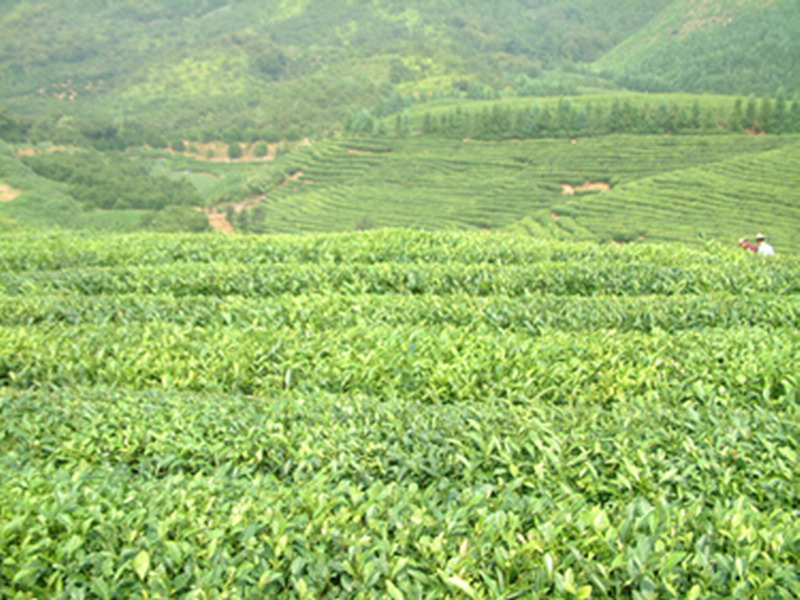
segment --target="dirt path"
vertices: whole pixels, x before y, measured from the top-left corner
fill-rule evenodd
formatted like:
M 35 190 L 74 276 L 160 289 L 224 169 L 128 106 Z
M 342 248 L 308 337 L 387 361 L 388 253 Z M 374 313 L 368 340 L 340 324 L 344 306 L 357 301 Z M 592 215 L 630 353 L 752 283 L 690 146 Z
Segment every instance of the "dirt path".
M 347 152 L 351 154 L 362 155 L 374 154 L 373 153 L 373 152 L 367 150 L 363 150 L 354 148 L 347 148 Z
M 233 225 L 227 220 L 228 208 L 232 208 L 235 214 L 258 205 L 266 198 L 266 193 L 249 197 L 239 202 L 221 204 L 208 209 L 203 209 L 195 206 L 195 210 L 203 212 L 207 216 L 209 224 L 214 230 L 225 234 L 232 233 L 235 229 Z M 286 185 L 291 181 L 297 181 L 305 174 L 301 171 L 297 171 L 286 178 L 278 187 L 282 187 Z
M 45 153 L 64 151 L 69 151 L 74 152 L 78 150 L 77 147 L 71 146 L 65 146 L 53 145 L 45 148 L 29 147 L 24 147 L 18 148 L 15 152 L 15 156 L 19 157 L 26 156 L 33 156 Z
M 17 198 L 22 192 L 6 184 L 0 183 L 0 202 L 10 202 Z
M 237 213 L 249 208 L 251 208 L 259 204 L 266 196 L 266 194 L 263 194 L 251 197 L 250 197 L 240 202 L 227 205 L 233 207 L 234 211 Z
M 569 184 L 561 184 L 563 194 L 569 195 L 573 195 L 578 191 L 596 190 L 605 191 L 612 189 L 609 183 L 600 181 L 602 182 L 587 182 L 579 186 L 573 186 Z
M 286 186 L 290 182 L 298 180 L 304 176 L 304 171 L 297 171 L 290 175 L 276 187 L 280 188 Z
M 257 143 L 241 143 L 242 154 L 241 158 L 231 159 L 228 155 L 228 144 L 222 141 L 200 142 L 183 141 L 187 150 L 179 153 L 200 160 L 215 162 L 235 163 L 242 162 L 267 162 L 276 160 L 279 148 L 283 143 L 267 143 L 267 154 L 263 156 L 256 156 L 254 152 Z M 305 139 L 288 145 L 292 150 L 311 145 L 311 140 Z M 196 151 L 188 151 L 191 147 Z
M 219 212 L 214 209 L 204 209 L 197 207 L 194 209 L 200 211 L 206 215 L 210 227 L 216 231 L 226 234 L 230 234 L 234 231 L 234 227 L 227 219 L 226 211 Z

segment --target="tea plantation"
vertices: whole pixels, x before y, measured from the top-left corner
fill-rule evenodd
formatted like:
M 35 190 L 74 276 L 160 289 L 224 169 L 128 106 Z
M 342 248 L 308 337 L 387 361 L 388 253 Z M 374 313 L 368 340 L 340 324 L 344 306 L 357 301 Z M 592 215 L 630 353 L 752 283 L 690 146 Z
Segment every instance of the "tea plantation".
M 764 230 L 780 253 L 800 254 L 796 231 L 800 216 L 795 190 L 800 159 L 800 136 L 688 135 L 609 135 L 572 139 L 532 139 L 505 141 L 453 140 L 429 136 L 358 138 L 339 138 L 323 142 L 289 156 L 277 166 L 292 177 L 277 177 L 274 171 L 253 178 L 251 186 L 263 193 L 260 220 L 250 230 L 283 233 L 344 231 L 374 227 L 415 227 L 427 229 L 509 229 L 539 238 L 625 242 L 633 240 L 699 242 L 712 239 L 733 246 L 738 238 Z
M 7 598 L 787 598 L 800 596 L 800 424 L 797 393 L 800 358 L 800 261 L 781 255 L 771 260 L 718 246 L 632 245 L 537 241 L 528 237 L 486 233 L 377 230 L 369 232 L 298 237 L 151 235 L 93 237 L 62 234 L 0 236 L 0 596 Z

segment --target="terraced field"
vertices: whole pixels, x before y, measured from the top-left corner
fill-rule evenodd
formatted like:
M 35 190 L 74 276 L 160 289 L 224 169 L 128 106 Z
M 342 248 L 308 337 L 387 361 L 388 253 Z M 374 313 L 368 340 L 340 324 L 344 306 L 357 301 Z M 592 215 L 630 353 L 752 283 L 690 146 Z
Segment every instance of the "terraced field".
M 142 235 L 95 237 L 56 234 L 0 237 L 0 596 L 9 598 L 70 597 L 389 598 L 614 598 L 798 597 L 800 530 L 800 420 L 797 397 L 800 350 L 800 261 L 783 255 L 767 261 L 719 246 L 631 245 L 540 241 L 524 235 L 383 230 L 360 233 L 298 236 Z M 353 154 L 364 173 L 381 157 Z
M 782 252 L 800 251 L 794 232 L 798 221 L 795 188 L 800 140 L 797 136 L 610 136 L 570 140 L 532 140 L 500 143 L 422 138 L 330 141 L 291 157 L 290 169 L 298 179 L 283 187 L 271 188 L 265 200 L 265 232 L 343 231 L 365 226 L 403 226 L 423 228 L 512 228 L 528 231 L 537 237 L 598 240 L 612 238 L 695 241 L 715 239 L 729 243 L 760 228 L 771 235 Z M 588 182 L 609 184 L 611 192 L 579 192 L 574 196 L 564 195 L 565 184 L 577 188 Z
M 579 217 L 580 223 L 592 231 L 607 235 L 619 230 L 638 231 L 661 240 L 686 240 L 698 235 L 714 239 L 724 239 L 737 230 L 752 235 L 757 230 L 770 231 L 771 241 L 785 252 L 800 253 L 800 239 L 797 234 L 800 215 L 797 187 L 800 170 L 800 144 L 792 147 L 756 154 L 749 154 L 711 164 L 644 178 L 638 181 L 620 186 L 609 193 L 577 198 L 566 203 Z

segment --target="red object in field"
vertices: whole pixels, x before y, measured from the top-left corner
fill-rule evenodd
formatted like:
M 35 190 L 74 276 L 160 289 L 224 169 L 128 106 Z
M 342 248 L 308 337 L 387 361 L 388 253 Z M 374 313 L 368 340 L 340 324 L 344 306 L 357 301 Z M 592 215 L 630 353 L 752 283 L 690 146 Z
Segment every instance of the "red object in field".
M 759 252 L 758 251 L 758 247 L 754 244 L 745 239 L 740 239 L 739 242 L 739 246 L 747 250 L 749 250 L 755 253 Z

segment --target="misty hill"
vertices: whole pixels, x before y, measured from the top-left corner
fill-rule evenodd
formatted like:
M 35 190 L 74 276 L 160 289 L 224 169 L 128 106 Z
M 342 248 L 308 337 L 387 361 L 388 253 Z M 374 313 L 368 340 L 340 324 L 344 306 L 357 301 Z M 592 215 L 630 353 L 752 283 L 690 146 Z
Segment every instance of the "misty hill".
M 773 94 L 778 90 L 800 92 L 800 18 L 800 3 L 796 0 L 719 0 L 700 2 L 693 0 L 675 0 L 650 22 L 598 60 L 592 67 L 611 77 L 621 85 L 642 91 L 670 91 Z
M 530 95 L 573 93 L 582 85 L 627 86 L 643 89 L 772 94 L 782 85 L 787 92 L 799 90 L 797 32 L 797 0 L 689 2 L 685 0 L 500 0 L 489 3 L 477 0 L 428 2 L 293 0 L 188 0 L 183 2 L 118 0 L 74 3 L 55 0 L 9 0 L 0 7 L 0 103 L 17 112 L 33 115 L 71 115 L 156 126 L 161 130 L 194 130 L 218 137 L 224 131 L 262 129 L 276 138 L 325 133 L 352 111 L 373 105 L 393 92 L 447 95 L 476 89 Z

